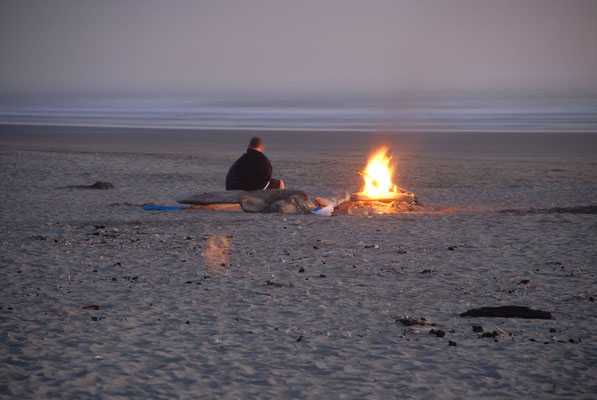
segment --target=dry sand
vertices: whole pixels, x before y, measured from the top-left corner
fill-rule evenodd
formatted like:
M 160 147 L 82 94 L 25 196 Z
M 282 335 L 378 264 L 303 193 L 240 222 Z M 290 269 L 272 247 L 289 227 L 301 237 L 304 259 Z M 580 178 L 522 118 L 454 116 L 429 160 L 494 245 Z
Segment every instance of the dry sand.
M 1 193 L 0 348 L 0 398 L 313 398 L 595 398 L 597 391 L 596 239 L 597 219 L 594 209 L 597 197 L 597 150 L 579 143 L 579 152 L 555 153 L 543 146 L 535 152 L 505 152 L 490 144 L 483 151 L 459 152 L 411 147 L 410 151 L 397 151 L 400 185 L 416 193 L 435 213 L 335 217 L 267 215 L 220 211 L 142 211 L 142 204 L 176 205 L 173 199 L 182 192 L 221 189 L 226 169 L 243 148 L 247 131 L 167 146 L 167 140 L 138 144 L 130 137 L 103 132 L 86 141 L 76 137 L 2 135 L 0 142 Z M 361 178 L 352 171 L 362 167 L 370 146 L 356 150 L 343 142 L 335 149 L 332 141 L 318 151 L 296 139 L 286 150 L 274 136 L 269 153 L 275 172 L 291 186 L 321 197 L 359 189 Z M 521 305 L 552 312 L 554 320 L 463 318 L 458 314 L 475 306 Z M 57 189 L 67 185 L 90 184 L 99 180 L 113 182 L 112 190 Z M 426 318 L 426 326 L 405 326 L 396 320 L 406 316 Z M 486 332 L 503 331 L 509 334 L 486 339 L 473 332 L 473 325 L 481 325 Z M 446 332 L 442 338 L 428 332 L 430 328 Z

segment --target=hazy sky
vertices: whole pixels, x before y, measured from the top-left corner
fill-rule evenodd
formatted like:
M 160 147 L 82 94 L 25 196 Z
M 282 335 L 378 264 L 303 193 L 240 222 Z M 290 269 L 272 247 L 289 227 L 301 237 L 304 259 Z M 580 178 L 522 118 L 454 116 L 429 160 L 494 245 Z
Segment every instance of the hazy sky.
M 159 1 L 155 0 L 0 0 L 0 90 L 5 93 L 32 92 L 153 92 L 157 93 L 198 92 L 203 90 L 300 92 L 467 88 L 597 88 L 597 0 L 395 0 L 391 1 L 307 0 L 294 1 L 272 0 Z

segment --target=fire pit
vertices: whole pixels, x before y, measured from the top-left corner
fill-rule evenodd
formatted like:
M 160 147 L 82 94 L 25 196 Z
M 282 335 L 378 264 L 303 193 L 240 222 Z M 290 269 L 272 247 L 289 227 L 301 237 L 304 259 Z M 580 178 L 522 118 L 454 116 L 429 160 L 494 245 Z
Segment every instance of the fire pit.
M 351 195 L 350 199 L 339 204 L 334 208 L 333 215 L 350 214 L 359 214 L 363 215 L 396 213 L 417 211 L 418 200 L 417 196 L 395 185 L 392 181 L 396 165 L 392 161 L 392 156 L 390 151 L 387 147 L 383 147 L 372 153 L 364 170 L 355 170 L 364 178 L 364 185 L 361 191 Z

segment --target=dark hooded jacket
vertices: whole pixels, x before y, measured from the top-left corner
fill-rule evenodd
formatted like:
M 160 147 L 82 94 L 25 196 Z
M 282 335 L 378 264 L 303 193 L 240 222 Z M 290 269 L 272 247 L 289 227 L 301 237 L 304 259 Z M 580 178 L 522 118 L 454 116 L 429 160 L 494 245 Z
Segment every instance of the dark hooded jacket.
M 226 177 L 226 190 L 260 190 L 265 188 L 266 184 L 270 181 L 272 174 L 272 167 L 266 156 L 260 151 L 248 148 L 246 153 L 241 156 L 231 167 Z

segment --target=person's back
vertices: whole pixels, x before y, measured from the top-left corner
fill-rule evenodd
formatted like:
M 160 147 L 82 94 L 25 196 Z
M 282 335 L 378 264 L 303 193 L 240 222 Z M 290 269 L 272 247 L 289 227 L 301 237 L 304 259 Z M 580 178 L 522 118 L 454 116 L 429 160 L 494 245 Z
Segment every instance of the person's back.
M 226 177 L 226 190 L 244 190 L 248 191 L 266 189 L 284 189 L 284 183 L 277 179 L 272 179 L 272 167 L 267 157 L 262 153 L 263 147 L 260 137 L 254 137 L 249 141 L 249 146 L 246 153 L 241 156 L 231 167 Z

